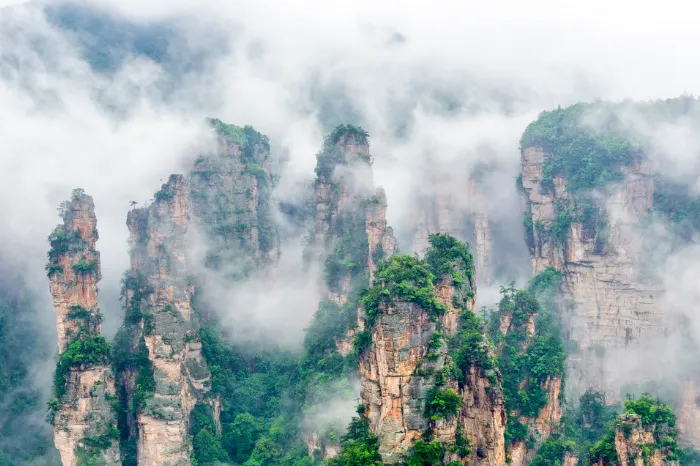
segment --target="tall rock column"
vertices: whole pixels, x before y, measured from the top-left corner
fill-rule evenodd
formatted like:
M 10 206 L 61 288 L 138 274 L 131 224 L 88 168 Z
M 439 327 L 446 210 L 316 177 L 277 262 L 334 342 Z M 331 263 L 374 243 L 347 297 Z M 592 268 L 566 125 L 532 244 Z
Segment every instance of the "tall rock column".
M 378 269 L 373 286 L 362 301 L 366 314 L 366 328 L 361 340 L 365 342 L 361 355 L 361 397 L 371 429 L 379 439 L 379 449 L 383 462 L 388 464 L 404 461 L 418 442 L 437 442 L 445 452 L 441 461 L 500 466 L 505 464 L 504 432 L 506 419 L 500 385 L 500 376 L 494 365 L 484 334 L 484 329 L 473 312 L 475 292 L 473 260 L 466 246 L 447 235 L 430 236 L 432 247 L 427 249 L 424 261 L 407 255 L 396 255 Z
M 193 291 L 186 260 L 186 237 L 188 229 L 188 184 L 181 175 L 172 175 L 156 194 L 154 202 L 148 208 L 132 210 L 128 218 L 132 248 L 132 275 L 145 277 L 147 292 L 138 308 L 127 309 L 127 320 L 138 318 L 153 373 L 152 392 L 142 395 L 145 400 L 138 413 L 138 461 L 140 465 L 157 466 L 190 465 L 191 442 L 189 436 L 189 415 L 199 397 L 206 392 L 209 373 L 202 357 L 190 301 Z M 129 292 L 132 296 L 140 291 L 136 289 Z
M 110 346 L 101 335 L 101 315 L 98 307 L 97 284 L 100 279 L 100 256 L 95 247 L 98 237 L 93 199 L 77 188 L 70 200 L 61 204 L 62 224 L 57 226 L 49 237 L 51 248 L 48 254 L 49 262 L 46 267 L 50 283 L 50 289 L 57 320 L 59 359 L 54 380 L 55 399 L 51 401 L 50 406 L 54 430 L 54 442 L 60 453 L 63 465 L 92 464 L 121 465 L 118 444 L 119 433 L 116 426 L 114 377 L 110 365 Z
M 312 329 L 331 326 L 336 329 L 330 345 L 325 345 L 322 351 L 315 350 L 316 355 L 323 352 L 323 358 L 353 357 L 354 338 L 364 325 L 364 316 L 359 302 L 362 290 L 369 286 L 371 276 L 380 262 L 394 253 L 395 241 L 391 227 L 387 225 L 386 216 L 387 202 L 384 190 L 374 188 L 368 134 L 360 128 L 349 125 L 343 125 L 334 129 L 326 138 L 322 149 L 317 156 L 316 179 L 314 184 L 313 207 L 314 211 L 309 246 L 305 253 L 310 265 L 322 269 L 323 289 L 319 310 L 311 324 Z M 319 428 L 318 423 L 309 422 L 310 426 L 305 433 L 309 453 L 330 457 L 335 455 L 339 449 L 338 438 L 324 434 L 332 429 L 325 425 Z M 337 390 L 330 387 L 326 390 L 316 390 L 306 399 L 309 419 L 325 409 L 331 398 L 337 397 Z M 356 371 L 356 360 L 348 360 L 344 374 L 326 378 L 333 384 L 350 387 Z M 324 362 L 320 359 L 311 363 L 319 365 L 314 369 L 319 373 L 325 371 Z M 354 403 L 349 396 L 342 400 L 349 405 Z M 335 429 L 346 427 L 340 424 Z

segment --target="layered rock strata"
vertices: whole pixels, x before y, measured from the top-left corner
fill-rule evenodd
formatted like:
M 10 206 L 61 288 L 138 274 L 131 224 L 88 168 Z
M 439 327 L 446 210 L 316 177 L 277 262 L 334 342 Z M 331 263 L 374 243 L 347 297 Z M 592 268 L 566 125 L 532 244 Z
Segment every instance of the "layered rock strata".
M 563 272 L 563 289 L 571 305 L 564 316 L 564 330 L 567 338 L 576 342 L 579 351 L 569 357 L 569 384 L 581 390 L 591 387 L 605 391 L 615 396 L 620 388 L 614 382 L 615 363 L 626 349 L 652 340 L 667 330 L 660 298 L 662 290 L 656 283 L 641 279 L 638 264 L 642 245 L 642 241 L 636 227 L 653 206 L 654 176 L 648 164 L 640 163 L 623 169 L 624 181 L 612 187 L 607 203 L 601 207 L 607 212 L 607 226 L 585 225 L 578 221 L 572 221 L 565 233 L 566 239 L 563 243 L 552 234 L 552 227 L 573 205 L 572 198 L 567 189 L 567 180 L 555 176 L 552 189 L 542 187 L 543 169 L 548 156 L 541 146 L 529 146 L 522 149 L 522 185 L 524 196 L 524 208 L 529 227 L 526 233 L 531 253 L 534 272 L 539 273 L 551 265 Z

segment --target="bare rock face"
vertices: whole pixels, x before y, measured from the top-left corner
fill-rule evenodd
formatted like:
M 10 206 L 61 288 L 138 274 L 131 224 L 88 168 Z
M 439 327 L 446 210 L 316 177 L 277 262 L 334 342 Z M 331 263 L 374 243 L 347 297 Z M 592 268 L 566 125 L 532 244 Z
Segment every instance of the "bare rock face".
M 100 265 L 99 254 L 95 247 L 98 237 L 93 199 L 79 190 L 75 190 L 70 201 L 65 202 L 60 206 L 64 224 L 58 225 L 49 238 L 51 245 L 47 270 L 50 282 L 50 289 L 57 318 L 59 359 L 56 376 L 55 399 L 51 403 L 54 431 L 54 442 L 60 453 L 63 466 L 75 466 L 80 461 L 96 461 L 100 464 L 111 465 L 121 464 L 118 443 L 119 433 L 116 427 L 116 414 L 113 404 L 115 400 L 115 385 L 109 359 L 109 344 L 100 336 L 102 319 L 97 302 L 97 284 L 100 279 Z
M 700 392 L 697 382 L 692 379 L 682 382 L 679 388 L 679 396 L 678 407 L 675 409 L 678 414 L 677 424 L 684 441 L 692 445 L 700 445 L 700 396 L 698 395 Z
M 428 437 L 450 447 L 443 461 L 487 465 L 505 465 L 504 431 L 506 419 L 498 371 L 485 370 L 474 363 L 467 367 L 459 381 L 449 370 L 455 365 L 445 342 L 459 332 L 459 312 L 473 313 L 474 293 L 473 274 L 469 274 L 470 279 L 460 290 L 454 286 L 451 277 L 444 276 L 435 286 L 434 295 L 445 311 L 438 317 L 419 304 L 396 296 L 380 303 L 376 317 L 367 330 L 371 333 L 371 344 L 361 355 L 361 400 L 372 431 L 379 439 L 379 452 L 385 464 L 403 462 L 417 440 Z M 449 414 L 432 412 L 431 402 L 437 396 L 454 396 L 458 401 L 455 411 Z M 393 291 L 393 283 L 381 282 L 381 286 Z
M 678 466 L 678 461 L 665 459 L 670 452 L 657 447 L 653 432 L 643 427 L 642 422 L 639 416 L 635 414 L 622 414 L 615 433 L 615 447 L 620 466 Z
M 181 175 L 173 175 L 157 194 L 154 201 L 148 208 L 132 210 L 127 223 L 131 232 L 132 258 L 132 272 L 146 277 L 149 292 L 137 309 L 133 308 L 127 311 L 142 313 L 142 334 L 153 371 L 154 388 L 138 415 L 138 464 L 157 466 L 190 464 L 191 445 L 188 429 L 189 415 L 198 398 L 205 395 L 209 373 L 201 354 L 201 344 L 198 340 L 197 327 L 192 315 L 191 298 L 194 291 L 186 259 L 187 234 L 189 225 L 188 206 L 189 185 Z
M 563 272 L 564 290 L 572 305 L 569 313 L 564 316 L 564 333 L 578 344 L 580 352 L 569 359 L 569 379 L 571 386 L 584 390 L 589 386 L 615 395 L 618 389 L 612 381 L 615 361 L 625 349 L 645 342 L 665 332 L 664 313 L 659 300 L 661 289 L 655 284 L 641 279 L 637 265 L 641 249 L 641 239 L 634 231 L 635 225 L 646 215 L 653 203 L 654 181 L 650 167 L 644 163 L 624 169 L 625 180 L 614 188 L 607 204 L 608 223 L 606 236 L 600 233 L 601 229 L 575 222 L 571 223 L 565 244 L 559 244 L 550 230 L 557 218 L 570 203 L 565 179 L 554 177 L 553 189 L 544 189 L 540 183 L 547 154 L 540 146 L 524 147 L 522 154 L 522 183 L 526 216 L 530 219 L 531 229 L 526 232 L 531 253 L 534 272 L 539 273 L 551 265 Z

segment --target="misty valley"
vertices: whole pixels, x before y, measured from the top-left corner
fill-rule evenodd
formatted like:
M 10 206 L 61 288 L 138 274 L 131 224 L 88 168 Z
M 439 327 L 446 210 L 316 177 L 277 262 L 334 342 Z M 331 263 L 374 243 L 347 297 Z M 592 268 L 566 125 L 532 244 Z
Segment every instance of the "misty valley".
M 132 16 L 105 2 L 32 2 L 0 8 L 0 105 L 0 147 L 5 203 L 0 213 L 7 221 L 0 242 L 0 466 L 194 466 L 217 465 L 268 466 L 472 465 L 489 466 L 700 466 L 700 322 L 695 309 L 700 285 L 699 99 L 689 95 L 648 100 L 576 98 L 534 100 L 519 111 L 531 94 L 501 93 L 478 79 L 458 84 L 474 92 L 462 95 L 433 71 L 392 94 L 393 70 L 387 86 L 390 104 L 362 106 L 362 90 L 318 71 L 338 65 L 322 59 L 318 69 L 299 67 L 282 89 L 261 84 L 277 79 L 266 58 L 275 44 L 246 39 L 248 24 L 141 12 Z M 412 36 L 368 27 L 354 41 L 372 37 L 398 57 Z M 341 71 L 358 80 L 376 64 L 371 59 L 355 73 L 350 53 Z M 14 115 L 44 129 L 38 133 L 12 123 Z M 243 79 L 240 74 L 263 63 L 265 72 Z M 241 4 L 234 13 L 244 19 L 252 6 Z M 238 89 L 226 92 L 229 77 Z

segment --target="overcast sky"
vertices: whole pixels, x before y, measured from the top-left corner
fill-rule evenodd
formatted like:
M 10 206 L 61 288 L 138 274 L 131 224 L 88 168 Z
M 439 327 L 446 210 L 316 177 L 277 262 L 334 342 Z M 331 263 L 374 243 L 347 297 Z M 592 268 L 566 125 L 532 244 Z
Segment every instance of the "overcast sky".
M 43 270 L 47 235 L 59 220 L 54 209 L 77 186 L 95 197 L 103 265 L 103 307 L 112 326 L 121 319 L 116 293 L 121 272 L 127 267 L 125 214 L 130 200 L 147 201 L 171 172 L 182 171 L 183 160 L 195 153 L 204 131 L 199 122 L 208 115 L 241 125 L 251 124 L 271 138 L 274 152 L 291 158 L 278 194 L 293 197 L 300 181 L 311 178 L 327 120 L 347 117 L 361 123 L 371 133 L 377 183 L 387 188 L 390 221 L 399 234 L 413 224 L 415 195 L 425 189 L 426 169 L 466 174 L 484 157 L 498 164 L 500 177 L 492 198 L 493 209 L 514 198 L 513 182 L 519 163 L 518 138 L 527 124 L 542 110 L 583 100 L 665 98 L 698 91 L 700 72 L 696 50 L 700 37 L 692 2 L 666 2 L 652 6 L 644 2 L 470 1 L 307 1 L 94 0 L 89 3 L 142 23 L 174 19 L 181 25 L 189 50 L 220 48 L 226 52 L 207 64 L 204 71 L 187 76 L 175 93 L 164 99 L 161 87 L 165 71 L 147 59 L 128 60 L 116 74 L 106 77 L 90 71 L 70 37 L 45 22 L 36 3 L 12 7 L 0 13 L 0 214 L 3 220 L 0 241 L 41 291 L 47 288 Z M 118 118 L 105 109 L 105 102 L 123 111 Z M 0 0 L 0 5 L 15 5 L 23 2 Z M 454 190 L 464 189 L 460 177 Z

